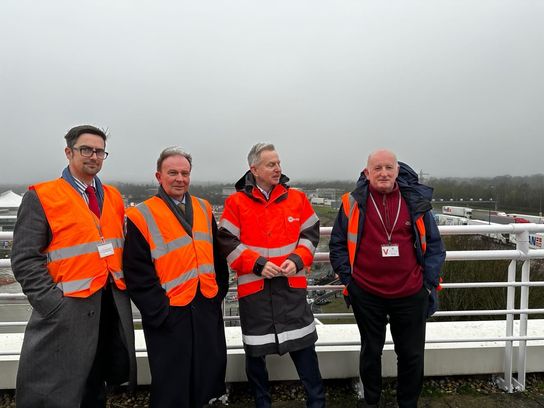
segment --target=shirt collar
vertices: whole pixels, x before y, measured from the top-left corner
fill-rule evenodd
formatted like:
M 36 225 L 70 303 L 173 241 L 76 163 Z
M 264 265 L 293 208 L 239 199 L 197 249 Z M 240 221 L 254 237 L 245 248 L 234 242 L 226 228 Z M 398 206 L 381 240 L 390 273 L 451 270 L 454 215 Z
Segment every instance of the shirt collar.
M 270 193 L 265 190 L 262 188 L 257 184 L 255 184 L 257 188 L 261 191 L 261 193 L 265 196 L 266 200 L 269 200 L 270 196 L 271 193 L 273 189 L 272 189 Z
M 73 176 L 72 176 L 74 181 L 80 191 L 85 192 L 86 189 L 88 185 L 83 182 L 77 178 Z M 91 184 L 89 185 L 96 189 L 96 186 L 94 178 L 93 177 Z
M 181 201 L 176 199 L 171 196 L 169 196 L 176 205 L 182 204 L 186 204 L 186 195 L 184 194 L 182 199 Z

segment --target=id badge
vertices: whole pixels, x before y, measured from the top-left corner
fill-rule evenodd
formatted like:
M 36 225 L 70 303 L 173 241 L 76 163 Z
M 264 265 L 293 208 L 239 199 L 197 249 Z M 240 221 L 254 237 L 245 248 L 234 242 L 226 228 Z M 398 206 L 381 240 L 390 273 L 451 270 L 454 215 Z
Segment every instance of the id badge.
M 382 244 L 381 248 L 382 256 L 383 257 L 398 257 L 399 255 L 399 249 L 398 244 Z
M 98 250 L 100 258 L 103 258 L 114 255 L 114 249 L 112 243 L 103 243 L 97 245 Z

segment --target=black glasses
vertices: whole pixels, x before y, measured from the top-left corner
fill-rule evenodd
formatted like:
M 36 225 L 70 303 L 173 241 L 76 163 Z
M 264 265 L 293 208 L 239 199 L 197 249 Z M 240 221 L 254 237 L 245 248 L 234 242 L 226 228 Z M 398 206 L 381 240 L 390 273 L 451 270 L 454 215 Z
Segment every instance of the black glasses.
M 86 157 L 92 157 L 94 153 L 95 155 L 96 153 L 97 158 L 103 160 L 107 158 L 108 156 L 108 152 L 107 152 L 103 149 L 96 149 L 86 146 L 82 146 L 80 147 L 72 147 L 72 149 L 77 150 L 80 152 L 81 156 Z

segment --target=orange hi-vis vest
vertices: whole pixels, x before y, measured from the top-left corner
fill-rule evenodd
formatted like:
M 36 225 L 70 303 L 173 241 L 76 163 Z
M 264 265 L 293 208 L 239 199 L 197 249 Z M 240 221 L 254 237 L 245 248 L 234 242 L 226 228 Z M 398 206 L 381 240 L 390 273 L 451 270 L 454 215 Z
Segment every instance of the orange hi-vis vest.
M 82 196 L 65 180 L 61 178 L 56 180 L 40 183 L 29 188 L 35 190 L 43 208 L 52 233 L 52 239 L 45 251 L 47 258 L 47 268 L 53 280 L 63 292 L 64 296 L 85 298 L 90 296 L 105 286 L 109 275 L 121 291 L 126 289 L 121 265 L 124 240 L 124 206 L 120 193 L 113 187 L 104 185 L 104 201 L 100 219 L 91 211 Z M 113 255 L 101 258 L 97 246 L 110 243 L 114 251 Z
M 347 245 L 350 263 L 352 272 L 354 266 L 359 226 L 360 213 L 358 204 L 351 193 L 347 193 L 342 196 L 343 209 L 348 221 Z M 424 255 L 426 248 L 426 230 L 422 213 L 422 215 L 415 220 L 415 223 L 418 233 L 422 251 Z
M 158 278 L 169 299 L 172 306 L 184 306 L 190 303 L 193 299 L 199 286 L 202 294 L 208 298 L 213 298 L 218 292 L 214 266 L 212 224 L 212 210 L 210 204 L 205 200 L 191 196 L 193 211 L 193 218 L 192 237 L 187 233 L 178 220 L 175 215 L 161 198 L 155 196 L 134 207 L 127 209 L 127 216 L 139 230 L 149 245 L 152 258 Z

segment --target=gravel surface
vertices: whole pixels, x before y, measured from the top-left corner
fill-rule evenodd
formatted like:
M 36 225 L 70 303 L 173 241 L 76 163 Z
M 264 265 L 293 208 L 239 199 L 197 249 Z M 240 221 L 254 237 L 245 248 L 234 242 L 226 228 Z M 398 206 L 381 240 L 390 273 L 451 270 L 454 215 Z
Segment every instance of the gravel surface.
M 526 391 L 522 393 L 506 394 L 495 386 L 491 376 L 471 376 L 426 378 L 419 406 L 437 408 L 445 407 L 452 408 L 470 407 L 481 408 L 508 408 L 513 407 L 544 408 L 544 373 L 528 374 Z M 327 399 L 329 408 L 344 408 L 361 406 L 357 399 L 353 380 L 329 380 L 325 381 Z M 274 408 L 305 408 L 304 398 L 304 392 L 299 382 L 274 382 L 271 387 Z M 149 403 L 149 387 L 141 386 L 133 395 L 122 392 L 110 393 L 108 401 L 108 408 L 147 408 Z M 229 393 L 228 406 L 232 408 L 248 408 L 253 407 L 253 400 L 247 383 L 231 383 L 229 387 Z M 395 380 L 385 380 L 383 396 L 381 404 L 383 408 L 396 407 L 395 398 Z M 13 390 L 0 391 L 0 408 L 15 407 Z M 215 403 L 212 407 L 222 407 L 221 403 Z

